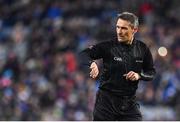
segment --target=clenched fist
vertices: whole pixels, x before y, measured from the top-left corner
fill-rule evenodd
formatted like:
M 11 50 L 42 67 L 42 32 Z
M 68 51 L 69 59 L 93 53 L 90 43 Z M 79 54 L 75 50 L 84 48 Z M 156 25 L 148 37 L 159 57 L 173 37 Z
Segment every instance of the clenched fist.
M 127 80 L 136 81 L 140 79 L 140 75 L 137 73 L 133 71 L 131 71 L 124 75 L 124 77 L 125 75 Z

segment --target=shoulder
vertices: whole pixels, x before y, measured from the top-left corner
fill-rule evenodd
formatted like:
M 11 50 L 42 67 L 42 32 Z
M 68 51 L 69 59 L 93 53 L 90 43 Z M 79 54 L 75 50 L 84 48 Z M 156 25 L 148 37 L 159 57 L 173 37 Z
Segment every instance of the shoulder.
M 102 41 L 104 42 L 100 42 L 92 46 L 103 47 L 101 48 L 106 48 L 110 47 L 113 43 L 112 41 Z
M 151 52 L 150 49 L 143 41 L 137 40 L 136 41 L 137 43 L 136 44 L 139 50 L 145 55 L 147 55 L 148 53 L 148 56 Z
M 108 45 L 113 43 L 113 41 L 104 41 L 96 44 L 104 45 Z
M 147 49 L 148 47 L 142 40 L 138 40 L 136 39 L 135 41 L 137 46 L 139 46 L 144 49 Z

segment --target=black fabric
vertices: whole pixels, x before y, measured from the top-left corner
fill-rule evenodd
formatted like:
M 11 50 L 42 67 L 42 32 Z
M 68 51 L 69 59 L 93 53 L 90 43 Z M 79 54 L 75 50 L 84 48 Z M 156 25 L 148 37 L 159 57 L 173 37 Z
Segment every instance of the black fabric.
M 153 66 L 153 59 L 148 47 L 142 42 L 135 39 L 134 39 L 131 45 L 129 45 L 122 43 L 118 42 L 117 40 L 104 42 L 98 44 L 90 47 L 84 50 L 80 53 L 80 56 L 82 60 L 81 64 L 85 64 L 84 65 L 89 67 L 93 60 L 99 59 L 103 59 L 103 69 L 100 69 L 101 73 L 102 71 L 99 81 L 100 79 L 100 84 L 99 88 L 115 93 L 118 95 L 122 96 L 129 95 L 135 95 L 136 90 L 138 87 L 138 82 L 140 81 L 134 81 L 126 80 L 124 76 L 123 75 L 128 73 L 129 71 L 133 71 L 140 74 L 141 78 L 140 80 L 152 80 L 155 74 L 155 70 Z
M 93 115 L 93 121 L 141 121 L 142 119 L 142 117 L 139 108 L 140 108 L 138 103 L 136 101 L 135 96 L 122 96 L 124 97 L 117 96 L 106 91 L 100 90 L 97 92 L 95 105 Z

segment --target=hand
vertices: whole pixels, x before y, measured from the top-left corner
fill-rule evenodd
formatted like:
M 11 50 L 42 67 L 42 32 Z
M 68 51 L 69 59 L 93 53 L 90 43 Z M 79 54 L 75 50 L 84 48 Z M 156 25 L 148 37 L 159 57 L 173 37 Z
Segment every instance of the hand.
M 97 64 L 94 62 L 92 62 L 90 66 L 91 72 L 90 73 L 90 77 L 95 78 L 98 76 L 99 72 L 99 70 Z
M 125 75 L 127 80 L 136 81 L 140 79 L 140 75 L 139 74 L 134 72 L 135 71 L 131 71 Z

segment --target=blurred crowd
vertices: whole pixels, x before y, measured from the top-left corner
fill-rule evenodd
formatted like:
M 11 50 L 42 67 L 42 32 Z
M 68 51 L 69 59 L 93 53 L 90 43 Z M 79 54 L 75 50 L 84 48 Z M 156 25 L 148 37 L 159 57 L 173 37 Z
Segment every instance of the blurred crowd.
M 81 68 L 78 62 L 83 59 L 78 58 L 78 53 L 83 49 L 91 45 L 104 41 L 111 40 L 116 36 L 115 29 L 116 15 L 121 12 L 126 11 L 135 13 L 139 18 L 140 24 L 139 31 L 135 36 L 144 42 L 150 47 L 157 72 L 156 78 L 150 82 L 141 81 L 137 93 L 137 97 L 143 107 L 155 108 L 162 107 L 162 113 L 164 108 L 170 108 L 173 112 L 173 118 L 169 118 L 169 120 L 180 120 L 180 99 L 178 96 L 180 92 L 180 17 L 178 13 L 180 12 L 180 4 L 178 0 L 104 0 L 15 0 L 0 0 L 0 120 L 52 120 L 92 120 L 92 114 L 96 92 L 98 88 L 98 79 L 94 80 L 90 78 L 87 70 Z M 159 55 L 158 50 L 161 46 L 167 49 L 167 55 L 163 56 Z M 163 116 L 148 118 L 154 120 L 168 120 L 166 114 Z M 148 120 L 145 115 L 143 120 Z M 153 115 L 153 112 L 148 113 Z

